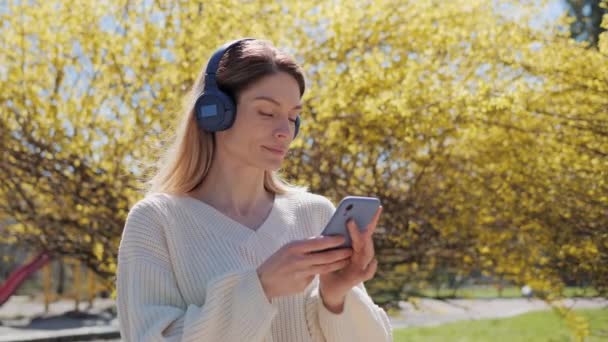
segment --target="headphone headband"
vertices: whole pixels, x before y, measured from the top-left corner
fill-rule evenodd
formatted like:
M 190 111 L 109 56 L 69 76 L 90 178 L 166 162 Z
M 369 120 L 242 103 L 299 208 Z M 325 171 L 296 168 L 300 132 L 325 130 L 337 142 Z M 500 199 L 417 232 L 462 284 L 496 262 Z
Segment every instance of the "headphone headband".
M 206 71 L 206 75 L 214 74 L 215 75 L 219 66 L 220 61 L 222 57 L 228 49 L 241 42 L 251 40 L 255 40 L 255 38 L 243 38 L 235 40 L 226 43 L 216 50 L 210 59 L 207 66 Z

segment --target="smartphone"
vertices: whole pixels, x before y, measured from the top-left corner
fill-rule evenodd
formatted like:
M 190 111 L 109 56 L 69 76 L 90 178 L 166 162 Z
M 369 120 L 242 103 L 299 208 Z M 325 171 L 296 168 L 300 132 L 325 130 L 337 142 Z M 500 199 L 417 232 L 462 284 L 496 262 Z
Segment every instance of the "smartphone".
M 372 197 L 347 196 L 342 199 L 330 220 L 320 235 L 327 236 L 341 235 L 345 237 L 345 241 L 342 245 L 325 250 L 324 251 L 340 248 L 352 247 L 352 241 L 346 225 L 347 219 L 353 218 L 361 231 L 365 230 L 366 226 L 371 222 L 378 209 L 381 204 L 379 199 Z

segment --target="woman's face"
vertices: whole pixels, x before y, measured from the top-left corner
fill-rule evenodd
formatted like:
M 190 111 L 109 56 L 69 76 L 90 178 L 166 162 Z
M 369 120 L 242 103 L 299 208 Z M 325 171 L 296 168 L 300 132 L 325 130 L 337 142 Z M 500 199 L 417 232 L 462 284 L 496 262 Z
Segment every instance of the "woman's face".
M 297 81 L 290 75 L 284 72 L 280 72 L 265 77 L 250 86 L 240 94 L 235 121 L 232 127 L 225 131 L 216 132 L 216 138 L 218 153 L 226 154 L 247 165 L 266 170 L 278 170 L 294 137 L 295 127 L 295 120 L 301 109 L 300 96 L 300 91 Z

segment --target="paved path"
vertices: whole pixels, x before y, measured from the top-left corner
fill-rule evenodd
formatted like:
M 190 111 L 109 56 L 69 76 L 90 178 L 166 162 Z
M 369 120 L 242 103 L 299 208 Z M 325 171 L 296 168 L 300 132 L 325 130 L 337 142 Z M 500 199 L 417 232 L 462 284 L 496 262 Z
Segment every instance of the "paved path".
M 74 313 L 74 301 L 61 301 L 51 304 L 49 314 L 44 314 L 43 304 L 39 301 L 34 301 L 22 296 L 14 296 L 0 308 L 0 342 L 13 341 L 43 341 L 51 338 L 55 341 L 79 341 L 73 336 L 87 336 L 87 340 L 108 340 L 117 341 L 118 323 L 114 313 L 114 301 L 107 299 L 96 299 L 93 308 L 87 310 L 85 302 L 80 304 L 81 313 Z M 420 299 L 416 303 L 400 302 L 401 314 L 391 319 L 394 329 L 414 326 L 431 326 L 463 320 L 510 317 L 531 311 L 549 309 L 542 300 L 514 299 L 463 299 L 442 301 L 431 299 Z M 608 300 L 597 298 L 585 299 L 567 299 L 563 304 L 575 308 L 608 308 Z
M 13 341 L 43 341 L 52 337 L 56 341 L 75 341 L 69 336 L 97 336 L 102 337 L 117 336 L 118 322 L 114 313 L 114 301 L 110 299 L 96 299 L 91 309 L 87 309 L 88 303 L 80 303 L 79 308 L 81 312 L 75 312 L 74 301 L 63 300 L 52 303 L 49 307 L 49 313 L 44 314 L 44 303 L 40 300 L 32 300 L 26 296 L 12 296 L 5 304 L 0 307 L 0 342 Z
M 392 323 L 395 328 L 400 328 L 414 326 L 433 326 L 456 321 L 510 317 L 533 311 L 550 309 L 548 305 L 541 300 L 517 298 L 503 299 L 459 299 L 449 300 L 421 299 L 414 305 L 408 302 L 400 302 L 401 316 L 392 318 Z M 569 307 L 578 309 L 589 308 L 608 308 L 608 300 L 599 298 L 577 298 L 575 299 L 567 299 L 561 303 Z

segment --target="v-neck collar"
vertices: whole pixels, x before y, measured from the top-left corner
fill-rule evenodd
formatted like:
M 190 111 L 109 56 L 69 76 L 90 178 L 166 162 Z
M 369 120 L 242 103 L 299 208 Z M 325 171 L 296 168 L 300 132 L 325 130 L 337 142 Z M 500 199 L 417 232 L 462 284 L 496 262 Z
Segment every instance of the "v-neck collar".
M 202 211 L 208 217 L 209 223 L 230 230 L 231 235 L 245 241 L 255 237 L 260 237 L 260 235 L 264 235 L 268 237 L 273 237 L 278 234 L 272 232 L 274 219 L 276 215 L 280 215 L 280 208 L 284 195 L 277 194 L 275 193 L 272 207 L 264 220 L 258 228 L 254 230 L 247 226 L 228 216 L 216 208 L 198 199 L 187 195 L 178 195 L 175 197 L 182 199 L 190 205 L 194 209 Z M 277 227 L 280 229 L 284 229 L 287 227 Z

